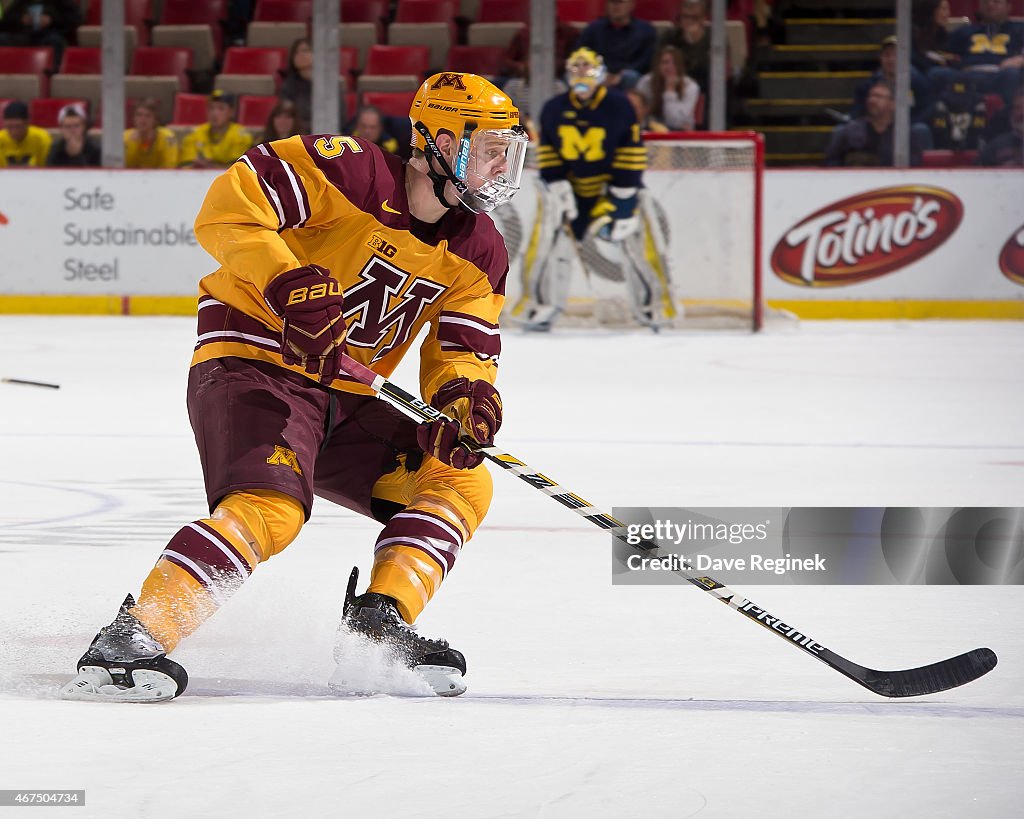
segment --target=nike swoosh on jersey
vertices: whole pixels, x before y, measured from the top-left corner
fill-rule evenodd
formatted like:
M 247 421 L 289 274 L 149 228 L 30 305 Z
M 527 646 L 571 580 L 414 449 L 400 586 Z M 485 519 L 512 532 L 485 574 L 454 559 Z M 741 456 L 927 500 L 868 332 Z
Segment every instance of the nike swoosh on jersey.
M 381 204 L 382 210 L 395 214 L 399 214 L 400 216 L 400 211 L 394 209 L 389 206 L 387 198 Z

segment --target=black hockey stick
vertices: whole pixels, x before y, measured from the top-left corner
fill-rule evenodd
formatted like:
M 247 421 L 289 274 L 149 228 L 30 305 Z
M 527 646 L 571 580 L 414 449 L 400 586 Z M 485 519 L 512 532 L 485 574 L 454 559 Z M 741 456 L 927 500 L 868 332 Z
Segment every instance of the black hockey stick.
M 859 665 L 834 652 L 756 604 L 706 575 L 698 576 L 679 568 L 675 573 L 793 645 L 876 694 L 896 698 L 926 695 L 965 685 L 991 671 L 998 664 L 996 655 L 990 648 L 979 648 L 958 656 L 919 668 L 896 671 L 878 671 Z M 551 479 L 495 446 L 481 446 L 466 442 L 489 460 L 543 492 L 597 526 L 608 531 L 641 555 L 649 556 L 659 549 L 658 544 L 647 539 L 633 544 L 627 537 L 627 528 L 622 522 L 598 509 L 581 497 L 564 489 Z M 421 422 L 447 418 L 443 413 L 346 355 L 342 362 L 344 374 L 369 387 L 379 396 L 413 419 Z

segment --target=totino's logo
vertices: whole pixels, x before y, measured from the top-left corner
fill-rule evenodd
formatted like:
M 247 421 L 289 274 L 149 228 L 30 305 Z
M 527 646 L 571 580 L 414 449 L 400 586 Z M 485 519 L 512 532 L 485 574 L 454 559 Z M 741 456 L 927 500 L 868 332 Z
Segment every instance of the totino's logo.
M 1011 235 L 1003 247 L 999 257 L 999 263 L 1000 269 L 1005 276 L 1017 284 L 1024 285 L 1024 226 L 1022 226 Z
M 791 284 L 808 287 L 841 286 L 869 280 L 899 269 L 925 256 L 948 239 L 960 224 L 963 208 L 959 199 L 949 191 L 934 187 L 907 185 L 874 190 L 841 201 L 820 209 L 786 232 L 772 252 L 771 265 L 777 276 Z

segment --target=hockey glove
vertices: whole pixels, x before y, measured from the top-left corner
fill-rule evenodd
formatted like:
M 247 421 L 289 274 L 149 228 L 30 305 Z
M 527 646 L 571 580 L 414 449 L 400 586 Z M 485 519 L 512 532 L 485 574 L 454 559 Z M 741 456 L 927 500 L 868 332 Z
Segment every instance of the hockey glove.
M 306 373 L 316 375 L 321 383 L 328 384 L 338 375 L 345 346 L 346 326 L 342 313 L 343 297 L 340 284 L 325 268 L 311 264 L 281 273 L 266 286 L 264 293 L 266 302 L 275 315 L 283 319 L 281 350 L 284 363 L 304 366 Z
M 552 182 L 546 183 L 546 204 L 550 207 L 557 221 L 562 222 L 566 221 L 571 222 L 577 218 L 578 212 L 575 196 L 571 184 L 568 180 L 559 180 Z
M 601 199 L 591 211 L 592 220 L 586 233 L 611 242 L 620 242 L 636 233 L 640 227 L 640 220 L 636 213 L 638 200 L 637 189 L 610 187 L 608 196 Z
M 502 421 L 502 403 L 499 393 L 491 384 L 483 380 L 470 381 L 463 376 L 452 380 L 443 385 L 431 401 L 431 405 L 445 413 L 452 421 L 435 421 L 421 424 L 417 432 L 419 446 L 427 453 L 447 464 L 458 469 L 469 469 L 480 465 L 484 459 L 483 455 L 470 449 L 461 439 L 460 434 L 481 445 L 491 445 Z

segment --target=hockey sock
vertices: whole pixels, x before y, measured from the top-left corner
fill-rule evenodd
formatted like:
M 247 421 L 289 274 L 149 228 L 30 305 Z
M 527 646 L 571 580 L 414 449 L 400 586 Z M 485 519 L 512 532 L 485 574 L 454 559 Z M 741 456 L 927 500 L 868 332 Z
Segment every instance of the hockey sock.
M 378 538 L 375 549 L 375 558 L 368 591 L 389 596 L 395 599 L 400 613 L 407 623 L 414 623 L 452 567 L 465 538 L 461 528 L 436 511 L 410 507 L 392 517 Z

